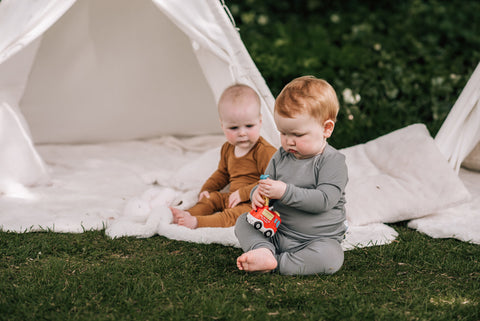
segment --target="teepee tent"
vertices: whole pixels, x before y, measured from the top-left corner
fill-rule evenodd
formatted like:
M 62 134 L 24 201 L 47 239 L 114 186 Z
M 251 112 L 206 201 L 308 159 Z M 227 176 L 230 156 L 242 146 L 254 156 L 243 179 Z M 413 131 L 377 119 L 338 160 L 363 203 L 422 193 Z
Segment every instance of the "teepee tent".
M 464 160 L 480 141 L 480 64 L 478 64 L 462 92 L 452 108 L 435 138 L 436 143 L 453 168 L 458 172 Z
M 0 151 L 0 192 L 5 193 L 19 185 L 30 185 L 44 182 L 48 175 L 46 167 L 36 150 L 36 144 L 55 143 L 86 143 L 140 139 L 166 135 L 196 135 L 221 133 L 215 104 L 223 89 L 236 82 L 251 85 L 261 95 L 263 120 L 262 136 L 275 144 L 277 139 L 271 111 L 273 107 L 273 97 L 246 50 L 225 6 L 218 0 L 135 0 L 41 0 L 31 1 L 2 0 L 0 4 Z

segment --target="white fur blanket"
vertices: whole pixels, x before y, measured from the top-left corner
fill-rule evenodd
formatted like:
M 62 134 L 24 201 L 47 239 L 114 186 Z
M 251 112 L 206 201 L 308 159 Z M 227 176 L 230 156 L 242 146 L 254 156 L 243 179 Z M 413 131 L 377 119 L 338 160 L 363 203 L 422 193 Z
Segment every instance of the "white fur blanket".
M 204 136 L 187 139 L 164 137 L 155 140 L 125 142 L 96 145 L 52 145 L 38 146 L 38 150 L 49 166 L 52 179 L 48 185 L 25 189 L 19 186 L 0 196 L 0 225 L 3 230 L 24 232 L 48 229 L 59 232 L 81 232 L 85 230 L 105 228 L 106 234 L 112 237 L 128 236 L 149 237 L 158 234 L 172 239 L 204 243 L 218 243 L 230 246 L 239 246 L 232 228 L 204 228 L 193 230 L 171 224 L 171 214 L 167 207 L 182 202 L 182 207 L 186 208 L 195 202 L 199 187 L 216 167 L 218 161 L 219 147 L 225 138 L 218 136 Z M 347 213 L 350 227 L 343 244 L 345 250 L 357 247 L 387 244 L 397 237 L 396 230 L 382 223 L 411 220 L 411 226 L 433 237 L 452 237 L 480 244 L 480 239 L 475 234 L 479 227 L 478 194 L 472 196 L 473 201 L 468 202 L 470 195 L 462 182 L 446 164 L 423 125 L 413 125 L 365 144 L 342 150 L 347 157 L 350 179 L 347 191 Z M 461 225 L 450 224 L 453 216 L 457 222 L 461 216 L 467 224 Z M 441 228 L 435 227 L 434 231 L 427 229 L 440 224 L 443 233 L 435 234 Z M 469 190 L 477 191 L 468 184 Z M 466 173 L 462 179 L 471 175 Z M 478 180 L 473 185 L 478 187 Z
M 480 172 L 469 171 L 461 168 L 459 175 L 463 182 L 470 192 L 472 197 L 469 201 L 451 208 L 447 208 L 417 219 L 411 220 L 408 224 L 409 227 L 436 238 L 455 238 L 462 241 L 480 244 Z
M 169 187 L 150 188 L 141 196 L 130 199 L 125 208 L 122 215 L 107 227 L 106 232 L 110 237 L 133 236 L 145 238 L 158 234 L 173 239 L 201 243 L 217 243 L 225 245 L 239 247 L 238 241 L 234 234 L 234 227 L 224 228 L 200 228 L 193 230 L 180 226 L 171 223 L 172 217 L 168 206 L 182 202 L 182 208 L 187 208 L 194 202 L 197 193 L 181 193 Z M 383 224 L 374 223 L 364 226 L 351 226 L 342 245 L 345 251 L 357 247 L 387 244 L 394 240 L 398 234 L 394 229 Z

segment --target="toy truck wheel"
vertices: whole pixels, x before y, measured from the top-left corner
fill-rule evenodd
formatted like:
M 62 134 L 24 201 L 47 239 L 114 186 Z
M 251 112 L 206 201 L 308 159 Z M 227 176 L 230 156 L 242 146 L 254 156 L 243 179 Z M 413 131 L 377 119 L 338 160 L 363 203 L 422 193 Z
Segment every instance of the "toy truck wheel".
M 273 233 L 272 232 L 271 230 L 268 230 L 264 232 L 265 237 L 271 237 Z
M 259 230 L 262 226 L 261 222 L 255 222 L 253 226 L 254 226 L 254 228 L 258 230 L 258 228 Z

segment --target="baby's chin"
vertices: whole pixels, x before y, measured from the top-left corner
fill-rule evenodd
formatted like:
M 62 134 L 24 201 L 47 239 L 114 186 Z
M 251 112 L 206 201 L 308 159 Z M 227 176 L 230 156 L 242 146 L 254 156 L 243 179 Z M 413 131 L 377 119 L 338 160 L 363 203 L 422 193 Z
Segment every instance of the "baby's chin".
M 245 141 L 241 142 L 236 142 L 235 146 L 241 147 L 244 148 L 251 146 L 255 145 L 254 144 L 253 142 L 249 141 Z
M 238 142 L 234 145 L 236 149 L 237 150 L 241 150 L 245 152 L 247 152 L 251 150 L 253 148 L 254 144 L 250 142 Z
M 300 159 L 305 159 L 315 156 L 313 155 L 304 155 L 295 150 L 291 149 L 289 149 L 288 148 L 287 153 L 292 154 L 295 158 Z

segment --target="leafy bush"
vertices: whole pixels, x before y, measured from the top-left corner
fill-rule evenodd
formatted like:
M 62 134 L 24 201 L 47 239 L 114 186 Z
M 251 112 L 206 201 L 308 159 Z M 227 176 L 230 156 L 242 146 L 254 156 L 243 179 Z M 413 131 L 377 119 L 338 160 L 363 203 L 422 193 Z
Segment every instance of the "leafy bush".
M 433 136 L 437 132 L 480 59 L 480 38 L 476 33 L 480 28 L 480 2 L 470 1 L 410 0 L 398 2 L 381 2 L 370 0 L 332 1 L 310 0 L 299 1 L 271 0 L 229 0 L 226 4 L 231 10 L 243 41 L 275 97 L 287 82 L 298 76 L 309 74 L 326 79 L 335 87 L 342 107 L 331 144 L 339 148 L 365 142 L 378 136 L 413 123 L 425 123 Z

